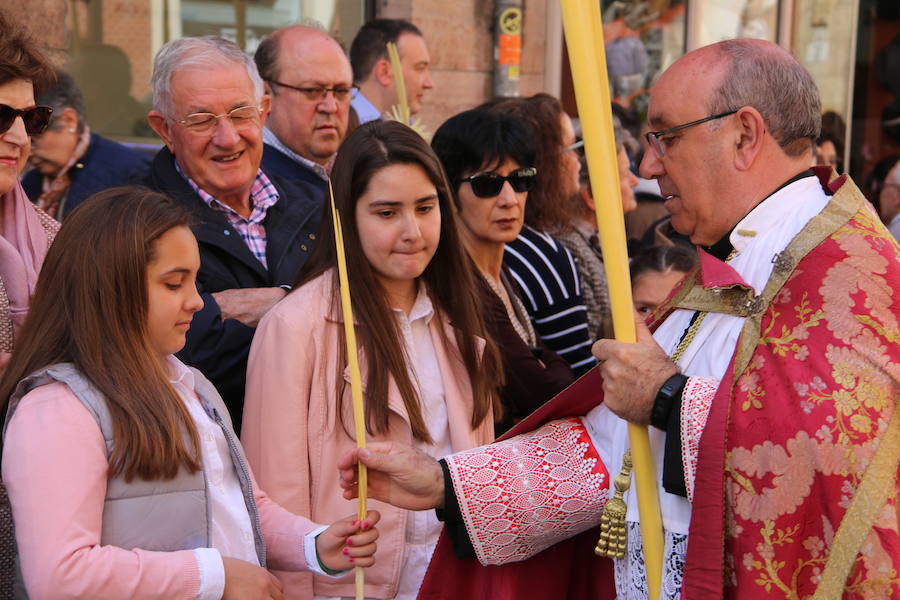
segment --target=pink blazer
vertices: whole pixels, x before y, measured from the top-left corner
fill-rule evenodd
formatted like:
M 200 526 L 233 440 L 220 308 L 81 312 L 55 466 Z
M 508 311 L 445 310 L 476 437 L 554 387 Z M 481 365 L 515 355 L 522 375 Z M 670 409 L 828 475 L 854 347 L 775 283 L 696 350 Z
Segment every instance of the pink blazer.
M 339 334 L 344 324 L 331 313 L 333 274 L 327 273 L 289 294 L 262 318 L 253 340 L 249 361 L 242 431 L 242 444 L 259 483 L 276 502 L 291 511 L 324 524 L 356 513 L 357 502 L 344 500 L 338 484 L 337 460 L 355 445 L 349 383 L 344 387 L 342 401 L 337 400 L 339 378 L 347 373 L 345 364 L 339 364 Z M 487 444 L 493 439 L 493 418 L 491 413 L 474 432 L 470 427 L 473 403 L 469 377 L 459 353 L 452 328 L 445 316 L 438 314 L 430 321 L 430 330 L 443 378 L 453 452 Z M 405 539 L 406 511 L 372 500 L 368 505 L 382 514 L 375 566 L 366 570 L 366 598 L 394 598 L 399 580 Z M 309 600 L 315 594 L 330 596 L 354 596 L 353 575 L 333 580 L 309 573 L 275 572 L 285 586 L 285 598 Z M 368 440 L 413 442 L 407 414 L 396 384 L 389 382 L 389 430 Z M 365 356 L 361 356 L 362 379 L 366 379 Z M 439 333 L 442 326 L 448 343 Z

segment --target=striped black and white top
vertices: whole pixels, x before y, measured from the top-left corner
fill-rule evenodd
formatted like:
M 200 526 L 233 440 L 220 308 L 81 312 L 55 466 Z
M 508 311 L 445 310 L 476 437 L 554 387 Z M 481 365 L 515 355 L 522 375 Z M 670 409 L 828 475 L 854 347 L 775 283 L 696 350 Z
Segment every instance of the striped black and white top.
M 556 238 L 525 225 L 516 240 L 506 245 L 504 264 L 520 288 L 525 306 L 542 341 L 566 360 L 578 377 L 591 368 L 596 362 L 590 351 L 592 343 L 588 332 L 587 311 L 581 295 L 581 288 L 575 263 L 571 254 Z

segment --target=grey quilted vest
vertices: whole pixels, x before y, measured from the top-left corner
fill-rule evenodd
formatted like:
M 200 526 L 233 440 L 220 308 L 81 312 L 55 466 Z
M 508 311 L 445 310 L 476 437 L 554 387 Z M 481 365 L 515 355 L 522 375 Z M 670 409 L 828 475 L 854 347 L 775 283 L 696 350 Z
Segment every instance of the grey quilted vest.
M 138 548 L 151 551 L 171 551 L 211 547 L 210 511 L 206 480 L 202 470 L 192 474 L 182 468 L 174 479 L 166 481 L 156 480 L 150 481 L 135 479 L 127 483 L 121 475 L 108 479 L 102 519 L 101 544 L 130 549 Z M 72 363 L 61 363 L 38 370 L 21 381 L 11 396 L 4 426 L 4 432 L 22 397 L 39 386 L 57 382 L 66 384 L 98 422 L 109 453 L 114 445 L 112 422 L 105 398 Z M 230 417 L 220 396 L 211 383 L 198 371 L 192 368 L 195 380 L 195 391 L 206 414 L 221 427 L 228 444 L 232 461 L 244 495 L 244 500 L 254 529 L 256 552 L 261 566 L 266 566 L 266 552 L 246 459 L 232 427 Z M 21 574 L 17 573 L 17 583 L 21 584 Z M 25 588 L 17 585 L 19 593 Z

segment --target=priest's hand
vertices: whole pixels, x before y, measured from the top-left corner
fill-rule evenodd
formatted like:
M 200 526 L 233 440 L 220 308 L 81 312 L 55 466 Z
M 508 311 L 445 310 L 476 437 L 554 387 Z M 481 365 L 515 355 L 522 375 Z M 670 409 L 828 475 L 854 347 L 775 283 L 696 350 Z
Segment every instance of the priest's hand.
M 667 379 L 680 371 L 657 343 L 641 317 L 635 314 L 636 343 L 629 343 L 608 339 L 601 339 L 594 344 L 592 351 L 595 357 L 601 362 L 600 371 L 603 377 L 604 404 L 608 406 L 613 413 L 630 422 L 643 425 L 648 424 L 655 399 L 660 388 Z
M 444 507 L 444 481 L 442 469 L 435 459 L 407 445 L 395 442 L 372 442 L 364 449 L 355 449 L 345 454 L 338 463 L 344 499 L 358 498 L 357 479 L 357 462 L 366 465 L 368 469 L 368 496 L 400 508 L 412 510 L 425 510 Z

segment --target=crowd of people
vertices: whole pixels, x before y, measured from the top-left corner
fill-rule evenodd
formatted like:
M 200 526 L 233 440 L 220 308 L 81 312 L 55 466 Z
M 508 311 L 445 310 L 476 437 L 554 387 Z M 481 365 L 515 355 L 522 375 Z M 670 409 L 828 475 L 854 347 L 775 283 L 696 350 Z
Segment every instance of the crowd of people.
M 637 342 L 616 342 L 591 185 L 577 124 L 551 95 L 498 99 L 449 117 L 429 140 L 390 113 L 400 88 L 414 117 L 434 86 L 424 32 L 402 19 L 377 19 L 363 25 L 349 49 L 314 25 L 286 25 L 263 40 L 252 58 L 223 37 L 186 37 L 166 43 L 154 57 L 149 125 L 163 143 L 152 158 L 90 131 L 80 88 L 67 72 L 54 68 L 22 26 L 0 17 L 0 397 L 5 409 L 0 496 L 0 597 L 60 598 L 339 599 L 355 595 L 354 568 L 364 566 L 366 599 L 554 597 L 644 599 L 649 595 L 635 490 L 625 490 L 624 553 L 613 560 L 592 557 L 597 525 L 620 480 L 631 477 L 629 424 L 649 425 L 664 531 L 663 598 L 799 598 L 825 592 L 848 598 L 900 597 L 900 525 L 897 484 L 900 440 L 900 245 L 900 164 L 895 156 L 878 165 L 866 186 L 875 210 L 847 176 L 835 171 L 838 139 L 822 135 L 819 95 L 811 76 L 787 52 L 768 42 L 735 39 L 696 50 L 676 61 L 653 88 L 643 137 L 617 119 L 614 133 L 620 192 L 622 213 L 639 212 L 638 179 L 656 181 L 664 214 L 629 241 Z M 342 231 L 362 373 L 367 450 L 357 450 L 334 219 Z M 369 513 L 356 515 L 358 462 L 369 466 Z M 387 44 L 397 44 L 402 73 L 393 72 Z

